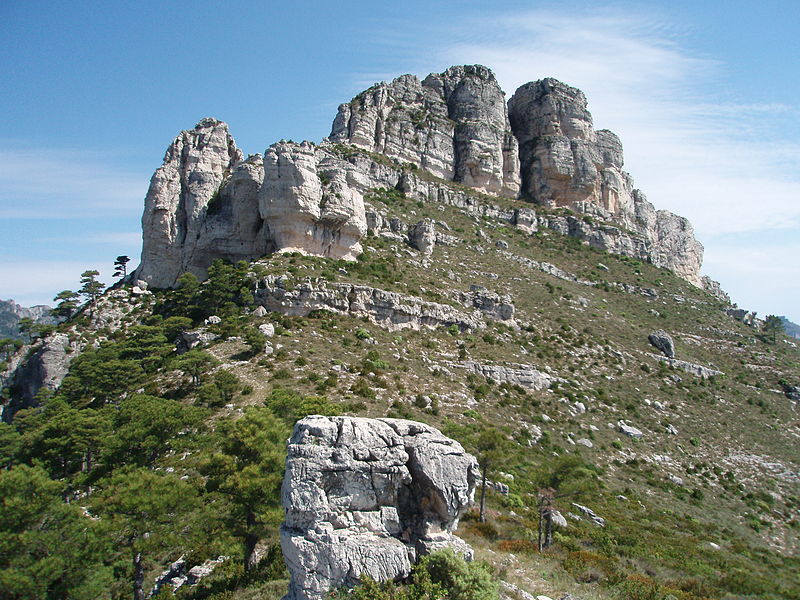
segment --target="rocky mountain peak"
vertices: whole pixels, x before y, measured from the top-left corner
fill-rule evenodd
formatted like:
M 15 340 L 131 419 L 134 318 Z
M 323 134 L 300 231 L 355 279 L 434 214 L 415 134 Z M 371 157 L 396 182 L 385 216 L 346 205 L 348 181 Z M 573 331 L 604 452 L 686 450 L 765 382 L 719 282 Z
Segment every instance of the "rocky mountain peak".
M 517 146 L 510 129 L 504 95 L 490 69 L 479 65 L 452 67 L 442 73 L 429 75 L 421 82 L 413 75 L 404 75 L 388 83 L 381 83 L 358 95 L 349 103 L 340 105 L 330 136 L 332 141 L 349 143 L 422 168 L 443 179 L 459 182 L 487 193 L 515 197 L 519 188 Z
M 421 202 L 474 204 L 480 194 L 528 201 L 549 209 L 568 209 L 590 220 L 549 218 L 540 224 L 608 251 L 633 256 L 671 270 L 701 288 L 702 246 L 696 241 L 689 222 L 666 211 L 657 211 L 634 186 L 632 177 L 623 170 L 623 150 L 619 138 L 608 130 L 595 130 L 584 92 L 550 77 L 520 86 L 508 103 L 491 70 L 482 65 L 462 65 L 423 78 L 408 74 L 374 85 L 339 107 L 329 138 L 320 144 L 280 142 L 245 160 L 224 122 L 205 117 L 194 128 L 180 133 L 167 150 L 163 164 L 154 174 L 145 202 L 142 263 L 137 275 L 154 287 L 169 287 L 187 270 L 202 278 L 213 259 L 250 260 L 278 251 L 294 251 L 349 260 L 361 253 L 360 239 L 381 219 L 364 201 L 375 189 L 397 189 Z M 536 210 L 522 208 L 503 217 L 515 224 L 525 220 L 535 232 Z M 465 189 L 476 192 L 471 199 Z
M 225 122 L 212 118 L 203 118 L 193 129 L 181 132 L 167 149 L 162 166 L 153 174 L 145 201 L 145 209 L 142 220 L 143 232 L 143 251 L 139 277 L 157 287 L 171 286 L 181 273 L 195 270 L 184 248 L 198 238 L 204 223 L 209 203 L 219 195 L 223 182 L 230 177 L 234 166 L 243 159 L 242 151 L 238 150 Z

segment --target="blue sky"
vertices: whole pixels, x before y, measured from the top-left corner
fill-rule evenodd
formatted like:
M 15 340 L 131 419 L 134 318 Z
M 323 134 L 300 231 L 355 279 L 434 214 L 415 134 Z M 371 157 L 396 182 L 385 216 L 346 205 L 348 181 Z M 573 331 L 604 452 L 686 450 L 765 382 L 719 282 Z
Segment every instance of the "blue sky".
M 261 152 L 277 139 L 319 140 L 328 134 L 337 106 L 371 84 L 408 72 L 423 76 L 455 64 L 481 63 L 493 68 L 508 96 L 524 82 L 550 75 L 585 90 L 596 125 L 619 133 L 625 149 L 626 167 L 654 205 L 689 217 L 706 249 L 704 272 L 719 280 L 741 306 L 800 322 L 800 5 L 797 1 L 531 2 L 272 2 L 27 2 L 7 0 L 0 4 L 0 110 L 5 122 L 0 134 L 0 296 L 28 304 L 49 302 L 59 290 L 77 287 L 80 271 L 97 267 L 109 283 L 114 256 L 128 253 L 136 264 L 140 251 L 140 217 L 148 182 L 174 135 L 208 115 L 227 120 L 239 146 L 247 153 Z

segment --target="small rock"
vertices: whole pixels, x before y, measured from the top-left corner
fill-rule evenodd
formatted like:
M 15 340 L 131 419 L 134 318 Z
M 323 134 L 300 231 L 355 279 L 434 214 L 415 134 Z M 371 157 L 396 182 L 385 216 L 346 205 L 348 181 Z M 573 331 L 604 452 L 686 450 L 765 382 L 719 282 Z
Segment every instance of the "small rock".
M 650 343 L 668 358 L 675 358 L 675 349 L 674 342 L 670 335 L 663 330 L 657 330 L 649 334 L 648 338 Z
M 212 315 L 205 319 L 205 324 L 207 325 L 218 324 L 222 322 L 222 320 L 219 316 L 213 315 Z
M 268 313 L 268 312 L 265 307 L 261 306 L 257 306 L 253 311 L 252 314 L 257 317 L 265 317 Z
M 578 439 L 576 443 L 580 445 L 582 445 L 588 448 L 592 448 L 593 444 L 590 440 L 585 438 L 580 438 L 582 439 Z
M 502 249 L 508 249 L 509 247 L 508 243 L 502 240 L 498 240 L 495 244 L 497 248 Z
M 565 517 L 557 510 L 553 510 L 551 513 L 552 519 L 553 524 L 558 527 L 565 528 L 569 525 Z
M 601 270 L 604 271 L 608 272 L 609 271 L 609 267 L 602 263 L 598 263 L 597 267 Z
M 436 233 L 434 221 L 430 219 L 424 219 L 414 225 L 410 230 L 408 236 L 409 244 L 424 254 L 429 256 L 433 251 L 436 240 Z
M 630 437 L 637 439 L 643 437 L 643 432 L 637 428 L 626 424 L 624 421 L 620 420 L 617 424 L 619 431 Z
M 260 333 L 266 337 L 273 337 L 275 333 L 275 329 L 273 323 L 267 323 L 259 325 L 258 329 Z
M 672 424 L 668 424 L 666 427 L 667 432 L 673 435 L 678 435 L 678 431 L 676 427 Z
M 605 527 L 605 520 L 601 517 L 600 517 L 593 511 L 587 507 L 576 503 L 572 503 L 572 506 L 576 508 L 581 512 L 591 519 L 595 524 L 601 527 Z

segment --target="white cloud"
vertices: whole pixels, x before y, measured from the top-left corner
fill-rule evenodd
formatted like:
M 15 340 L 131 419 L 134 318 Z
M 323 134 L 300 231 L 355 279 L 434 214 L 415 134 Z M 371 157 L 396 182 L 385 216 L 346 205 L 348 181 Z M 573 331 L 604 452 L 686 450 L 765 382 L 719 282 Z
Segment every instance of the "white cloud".
M 75 261 L 15 260 L 4 257 L 0 262 L 0 299 L 12 299 L 25 306 L 37 304 L 52 304 L 52 297 L 61 290 L 68 289 L 76 290 L 79 286 L 80 273 L 87 269 L 86 263 Z M 107 279 L 100 279 L 107 282 Z
M 21 218 L 81 218 L 103 214 L 135 214 L 141 211 L 141 204 L 147 188 L 147 177 L 103 162 L 102 158 L 92 153 L 74 150 L 61 150 L 56 153 L 50 148 L 21 149 L 8 147 L 6 142 L 0 151 L 0 218 L 8 219 Z
M 776 296 L 783 298 L 784 313 L 797 292 L 797 267 L 785 257 L 799 257 L 796 246 L 778 252 L 767 243 L 777 231 L 800 238 L 800 143 L 790 133 L 796 130 L 800 107 L 751 101 L 724 96 L 725 78 L 735 66 L 688 51 L 685 30 L 667 19 L 640 13 L 602 12 L 569 14 L 564 12 L 530 11 L 458 26 L 481 32 L 477 38 L 465 39 L 454 36 L 443 42 L 440 59 L 449 64 L 482 63 L 492 68 L 509 96 L 523 83 L 550 75 L 585 91 L 597 128 L 609 128 L 620 136 L 625 149 L 627 169 L 657 208 L 666 208 L 689 218 L 706 249 L 707 265 L 739 302 L 755 302 L 753 309 L 768 310 Z M 748 284 L 739 286 L 745 275 Z M 800 318 L 794 307 L 794 319 Z

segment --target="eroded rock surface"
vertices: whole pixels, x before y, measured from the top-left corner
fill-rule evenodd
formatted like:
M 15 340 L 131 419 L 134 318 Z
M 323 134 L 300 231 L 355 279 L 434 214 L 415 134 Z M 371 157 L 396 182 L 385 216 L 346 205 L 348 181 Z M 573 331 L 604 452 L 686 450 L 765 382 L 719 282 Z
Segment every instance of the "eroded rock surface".
M 400 161 L 418 166 L 441 178 L 465 184 L 483 192 L 516 198 L 519 188 L 519 168 L 517 145 L 509 124 L 505 97 L 490 69 L 479 65 L 452 67 L 441 74 L 431 74 L 422 81 L 412 75 L 404 75 L 388 83 L 379 83 L 358 95 L 349 103 L 340 105 L 330 136 L 332 141 L 349 143 Z
M 658 266 L 668 268 L 697 286 L 702 288 L 700 273 L 703 251 L 702 245 L 696 240 L 690 222 L 668 211 L 656 211 L 639 190 L 634 189 L 632 177 L 623 170 L 623 152 L 619 137 L 607 130 L 595 130 L 584 93 L 550 77 L 522 85 L 509 100 L 509 119 L 520 148 L 522 195 L 541 205 L 552 208 L 566 207 L 581 213 L 613 221 L 642 236 L 649 247 L 647 260 Z M 607 246 L 608 251 L 628 254 Z M 600 248 L 606 244 L 593 244 Z
M 10 422 L 17 411 L 36 405 L 36 395 L 43 389 L 56 390 L 68 372 L 70 363 L 79 353 L 81 345 L 71 343 L 68 335 L 61 333 L 54 333 L 33 347 L 26 346 L 12 360 L 6 373 L 3 377 L 4 383 L 14 390 L 13 400 L 2 409 L 2 421 Z
M 486 326 L 484 318 L 513 323 L 514 308 L 510 299 L 486 292 L 482 293 L 463 294 L 463 302 L 474 309 L 468 312 L 446 304 L 426 301 L 421 298 L 362 285 L 347 283 L 332 283 L 322 280 L 297 282 L 281 277 L 267 277 L 261 283 L 255 294 L 256 303 L 271 311 L 297 316 L 305 316 L 315 310 L 325 310 L 339 314 L 367 318 L 372 322 L 391 330 L 432 328 L 455 325 L 463 331 L 482 329 Z
M 282 495 L 286 516 L 281 531 L 281 546 L 292 578 L 286 600 L 320 600 L 333 588 L 355 585 L 363 575 L 381 581 L 405 578 L 419 555 L 448 546 L 470 556 L 471 549 L 453 534 L 460 517 L 472 501 L 479 474 L 477 462 L 460 444 L 427 425 L 407 420 L 311 416 L 298 422 L 289 441 Z
M 465 369 L 498 383 L 509 383 L 533 390 L 542 390 L 547 389 L 558 379 L 538 370 L 534 366 L 525 364 L 513 364 L 509 366 L 486 364 L 470 360 L 460 362 L 448 362 L 447 367 Z
M 142 218 L 143 238 L 142 262 L 136 276 L 154 287 L 167 287 L 173 285 L 178 276 L 188 270 L 197 270 L 193 258 L 197 239 L 204 224 L 210 201 L 219 194 L 224 180 L 229 176 L 235 164 L 242 160 L 242 153 L 238 149 L 224 122 L 211 118 L 202 119 L 192 130 L 181 132 L 167 149 L 162 166 L 153 175 L 145 201 L 145 210 Z
M 648 339 L 651 345 L 662 352 L 667 358 L 675 358 L 675 346 L 672 338 L 666 331 L 658 329 L 649 334 Z
M 686 218 L 653 208 L 623 169 L 622 143 L 612 132 L 594 129 L 583 92 L 551 78 L 529 83 L 519 88 L 507 105 L 491 70 L 478 65 L 453 67 L 420 80 L 411 74 L 371 87 L 340 107 L 329 138 L 320 144 L 280 142 L 244 160 L 224 122 L 205 118 L 192 130 L 182 132 L 168 148 L 163 165 L 155 172 L 145 202 L 142 262 L 136 276 L 154 287 L 172 287 L 180 274 L 189 271 L 203 279 L 213 259 L 251 260 L 279 250 L 353 260 L 368 229 L 407 238 L 412 245 L 429 255 L 434 243 L 453 243 L 456 239 L 433 229 L 432 221 L 405 225 L 380 222 L 378 212 L 365 208 L 364 197 L 376 189 L 399 190 L 417 201 L 454 205 L 478 216 L 507 221 L 530 233 L 546 228 L 580 239 L 597 248 L 649 261 L 722 298 L 722 291 L 700 277 L 703 250 Z M 529 200 L 546 207 L 565 207 L 579 213 L 572 217 L 522 206 L 515 208 L 495 206 L 479 193 Z
M 276 249 L 282 251 L 297 251 L 314 255 L 353 260 L 361 251 L 360 239 L 365 235 L 367 228 L 362 195 L 356 190 L 347 184 L 345 171 L 335 171 L 327 185 L 324 185 L 317 170 L 317 159 L 314 146 L 307 142 L 300 144 L 280 142 L 270 148 L 264 158 L 264 181 L 259 194 L 260 211 Z

